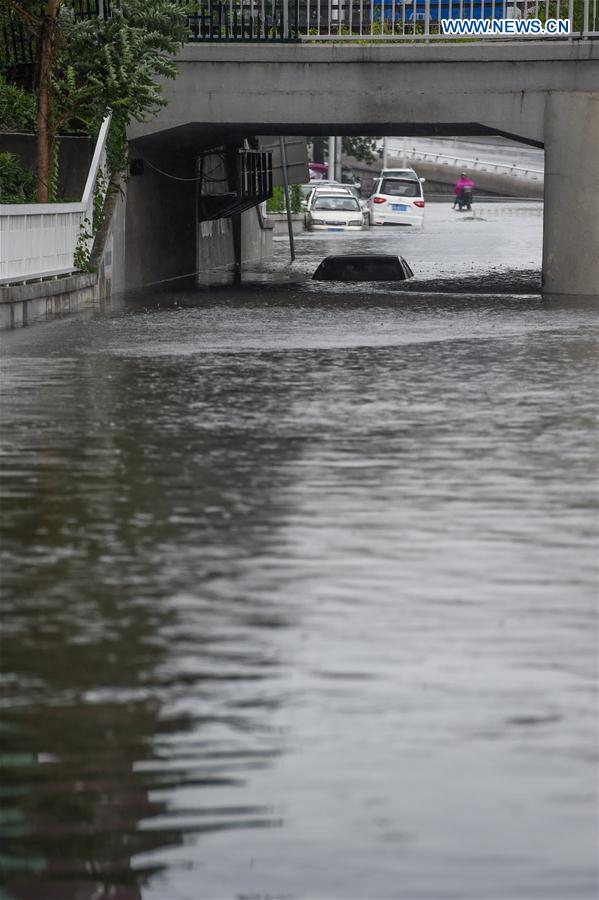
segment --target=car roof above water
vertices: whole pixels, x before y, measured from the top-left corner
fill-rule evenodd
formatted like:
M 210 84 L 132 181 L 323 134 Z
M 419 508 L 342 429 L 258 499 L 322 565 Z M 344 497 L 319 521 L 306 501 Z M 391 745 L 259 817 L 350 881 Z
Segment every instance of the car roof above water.
M 412 269 L 403 257 L 387 254 L 367 255 L 356 255 L 328 256 L 321 262 L 312 276 L 314 280 L 337 281 L 402 281 L 413 277 Z

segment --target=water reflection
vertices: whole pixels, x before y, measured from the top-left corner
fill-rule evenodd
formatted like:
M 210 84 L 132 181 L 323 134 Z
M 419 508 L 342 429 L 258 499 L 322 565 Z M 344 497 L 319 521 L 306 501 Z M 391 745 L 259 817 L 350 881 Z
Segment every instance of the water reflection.
M 198 806 L 174 810 L 168 826 L 144 825 L 167 811 L 166 792 L 244 785 L 245 773 L 260 768 L 280 752 L 280 737 L 269 734 L 266 715 L 281 699 L 271 693 L 279 662 L 267 634 L 288 624 L 286 613 L 268 596 L 265 570 L 239 590 L 231 590 L 236 568 L 252 558 L 277 553 L 276 521 L 285 515 L 285 506 L 274 497 L 268 472 L 280 467 L 297 443 L 270 441 L 256 450 L 247 428 L 205 428 L 204 408 L 230 411 L 241 403 L 241 416 L 249 421 L 264 404 L 260 393 L 243 392 L 244 369 L 226 361 L 215 376 L 212 366 L 161 364 L 151 360 L 97 358 L 23 359 L 5 374 L 13 392 L 5 401 L 4 606 L 2 669 L 5 687 L 4 742 L 4 867 L 7 886 L 15 897 L 137 897 L 146 877 L 156 866 L 130 868 L 132 856 L 181 841 L 186 833 L 277 825 L 277 816 L 263 805 Z M 271 414 L 277 418 L 277 398 L 271 398 Z
M 363 289 L 341 294 L 296 285 L 170 298 L 12 334 L 4 341 L 3 675 L 2 866 L 6 895 L 17 898 L 185 900 L 220 896 L 483 897 L 492 883 L 498 897 L 589 900 L 596 888 L 594 805 L 596 638 L 594 630 L 596 451 L 595 311 L 585 306 L 546 304 L 538 297 L 398 297 Z

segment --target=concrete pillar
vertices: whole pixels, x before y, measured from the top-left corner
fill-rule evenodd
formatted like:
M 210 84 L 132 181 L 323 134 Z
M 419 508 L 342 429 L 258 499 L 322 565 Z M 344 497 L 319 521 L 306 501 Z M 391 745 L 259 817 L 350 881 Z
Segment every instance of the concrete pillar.
M 599 296 L 599 93 L 577 93 L 555 92 L 548 95 L 545 113 L 545 162 L 543 260 L 543 292 L 548 295 Z

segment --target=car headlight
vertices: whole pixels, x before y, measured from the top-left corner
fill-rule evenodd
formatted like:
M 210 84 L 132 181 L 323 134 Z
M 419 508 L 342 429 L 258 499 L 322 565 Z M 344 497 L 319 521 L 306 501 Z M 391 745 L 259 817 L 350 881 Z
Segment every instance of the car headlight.
M 312 218 L 311 221 L 312 224 L 317 225 L 324 225 L 325 223 L 325 221 L 324 220 Z
M 362 219 L 359 219 L 355 220 L 350 220 L 349 223 L 350 226 L 359 226 L 363 224 L 363 220 Z

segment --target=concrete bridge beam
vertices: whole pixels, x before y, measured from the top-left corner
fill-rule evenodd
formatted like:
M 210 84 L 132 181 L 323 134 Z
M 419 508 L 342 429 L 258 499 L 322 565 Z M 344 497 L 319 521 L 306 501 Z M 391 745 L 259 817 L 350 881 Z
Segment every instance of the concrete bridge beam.
M 599 296 L 599 93 L 573 93 L 555 92 L 548 95 L 545 112 L 545 187 L 543 253 L 543 291 L 549 295 Z
M 187 45 L 177 57 L 178 78 L 164 83 L 164 96 L 168 103 L 151 122 L 131 124 L 129 139 L 146 143 L 201 139 L 202 133 L 237 129 L 246 134 L 296 135 L 315 134 L 506 134 L 541 147 L 543 140 L 545 98 L 550 91 L 599 91 L 599 42 L 518 41 L 512 42 L 386 46 L 374 45 L 205 44 Z

